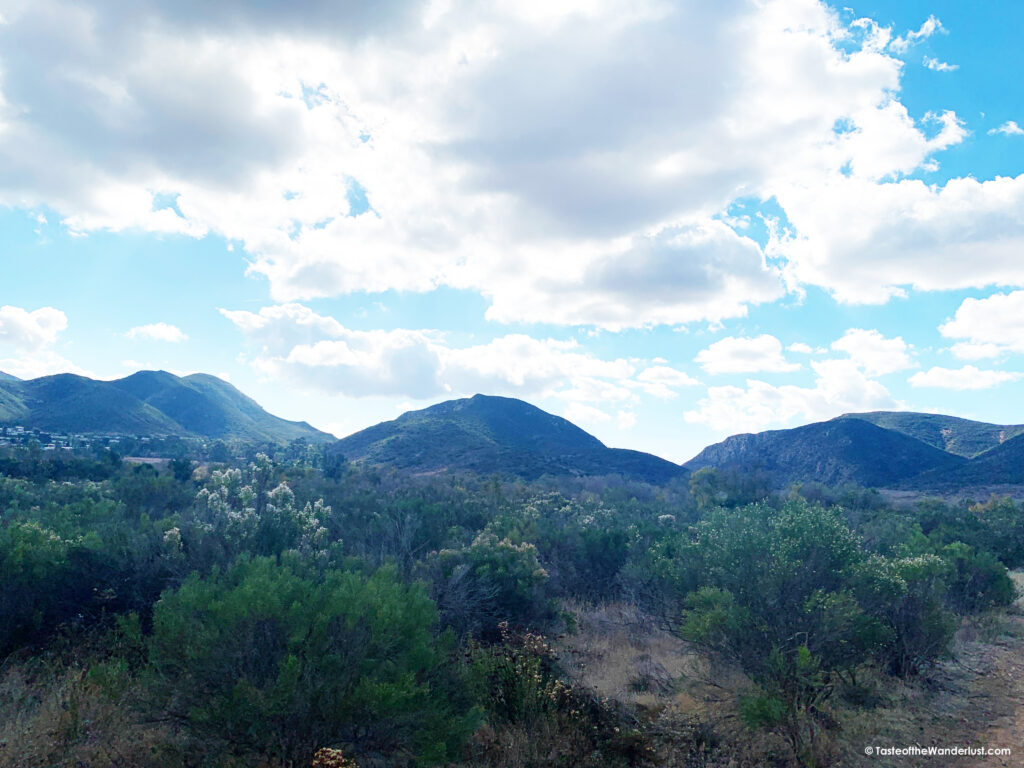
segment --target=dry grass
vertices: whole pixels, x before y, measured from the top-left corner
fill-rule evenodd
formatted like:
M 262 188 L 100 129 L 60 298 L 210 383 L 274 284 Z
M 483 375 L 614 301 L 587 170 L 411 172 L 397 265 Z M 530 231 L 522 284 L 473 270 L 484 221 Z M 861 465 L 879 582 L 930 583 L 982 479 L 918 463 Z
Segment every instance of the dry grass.
M 729 766 L 733 768 L 786 765 L 786 747 L 771 735 L 751 731 L 739 722 L 735 713 L 737 697 L 751 685 L 748 679 L 737 670 L 709 661 L 634 605 L 616 603 L 597 606 L 568 605 L 576 619 L 577 631 L 560 639 L 559 650 L 562 666 L 573 682 L 603 698 L 614 701 L 633 714 L 655 751 L 652 763 L 659 766 Z
M 0 768 L 177 768 L 188 768 L 199 763 L 204 753 L 165 724 L 142 722 L 131 705 L 135 692 L 124 679 L 90 676 L 87 665 L 64 658 L 38 657 L 19 662 L 8 660 L 0 671 Z
M 865 756 L 864 746 L 1009 746 L 1019 753 L 1013 757 L 949 758 L 951 766 L 1024 766 L 1024 602 L 1014 608 L 965 620 L 955 636 L 951 658 L 913 680 L 900 680 L 875 669 L 862 672 L 861 700 L 858 704 L 834 696 L 835 716 L 840 725 L 832 735 L 830 765 L 852 768 L 945 768 L 943 756 Z M 656 766 L 789 766 L 786 748 L 770 735 L 746 729 L 735 716 L 737 699 L 750 684 L 741 673 L 715 666 L 631 605 L 593 606 L 571 605 L 580 630 L 560 641 L 560 651 L 566 671 L 578 684 L 633 709 L 646 724 L 646 732 L 657 751 Z M 691 746 L 699 741 L 711 747 L 701 762 L 695 758 Z M 1024 592 L 1024 572 L 1013 576 Z

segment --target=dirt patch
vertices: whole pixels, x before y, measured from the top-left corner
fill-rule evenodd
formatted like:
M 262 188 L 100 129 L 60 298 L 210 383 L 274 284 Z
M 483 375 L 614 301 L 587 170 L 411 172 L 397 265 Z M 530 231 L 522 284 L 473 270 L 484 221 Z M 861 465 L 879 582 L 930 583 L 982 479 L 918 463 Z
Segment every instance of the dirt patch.
M 998 612 L 965 621 L 954 640 L 953 657 L 919 678 L 905 683 L 894 679 L 884 680 L 886 704 L 874 710 L 848 712 L 844 717 L 840 765 L 856 768 L 949 768 L 1024 766 L 1024 600 L 1019 599 L 1009 611 Z M 1010 756 L 864 755 L 865 747 L 1008 747 L 1014 751 Z M 1024 592 L 1024 572 L 1011 573 L 1019 591 Z

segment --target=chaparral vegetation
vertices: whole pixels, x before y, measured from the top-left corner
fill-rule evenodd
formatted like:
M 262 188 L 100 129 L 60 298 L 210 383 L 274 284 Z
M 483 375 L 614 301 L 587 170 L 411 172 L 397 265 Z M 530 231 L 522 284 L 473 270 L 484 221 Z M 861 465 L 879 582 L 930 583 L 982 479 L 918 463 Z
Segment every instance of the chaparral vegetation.
M 411 475 L 349 463 L 327 448 L 297 440 L 286 446 L 221 445 L 215 460 L 185 442 L 169 464 L 132 464 L 101 448 L 45 455 L 35 446 L 7 446 L 0 462 L 0 762 L 9 766 L 498 766 L 818 766 L 854 763 L 870 736 L 884 735 L 898 712 L 903 735 L 910 733 L 967 633 L 991 632 L 1017 594 L 1008 570 L 1024 566 L 1024 528 L 1019 504 L 1005 497 L 953 503 L 929 497 L 895 507 L 870 489 L 799 484 L 774 490 L 754 476 L 706 469 L 658 485 L 607 477 L 540 477 L 530 482 L 496 474 Z

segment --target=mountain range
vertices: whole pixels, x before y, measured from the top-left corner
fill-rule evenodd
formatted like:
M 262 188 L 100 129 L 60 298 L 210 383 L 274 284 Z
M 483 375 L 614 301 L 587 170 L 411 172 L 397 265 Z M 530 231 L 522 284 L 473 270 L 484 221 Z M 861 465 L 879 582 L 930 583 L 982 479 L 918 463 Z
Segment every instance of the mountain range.
M 102 381 L 72 374 L 60 374 L 28 380 L 20 380 L 5 374 L 0 377 L 0 425 L 17 425 L 51 432 L 85 434 L 121 434 L 147 436 L 158 435 L 283 442 L 298 438 L 321 442 L 335 439 L 303 422 L 292 422 L 273 416 L 230 384 L 214 376 L 199 373 L 181 377 L 162 371 L 140 371 L 123 379 Z
M 286 421 L 270 414 L 230 384 L 206 373 L 179 377 L 163 371 L 141 371 L 120 380 L 99 381 L 68 373 L 23 381 L 0 371 L 0 423 L 61 433 L 155 435 L 285 442 L 298 438 L 329 444 L 329 450 L 354 463 L 383 466 L 415 474 L 452 472 L 495 473 L 531 480 L 546 474 L 581 476 L 610 475 L 659 484 L 707 467 L 761 473 L 776 487 L 811 481 L 923 492 L 1024 484 L 1024 425 L 996 425 L 943 415 L 906 412 L 855 413 L 795 428 L 735 435 L 706 448 L 682 466 L 644 452 L 612 448 L 570 422 L 515 398 L 478 395 L 408 412 L 339 440 L 303 422 Z
M 831 420 L 788 429 L 736 435 L 706 448 L 683 466 L 693 470 L 710 467 L 765 472 L 778 488 L 797 482 L 815 481 L 830 485 L 853 483 L 869 487 L 914 490 L 943 490 L 994 485 L 1024 484 L 1024 425 L 995 425 L 942 415 L 908 412 L 871 412 L 844 415 Z

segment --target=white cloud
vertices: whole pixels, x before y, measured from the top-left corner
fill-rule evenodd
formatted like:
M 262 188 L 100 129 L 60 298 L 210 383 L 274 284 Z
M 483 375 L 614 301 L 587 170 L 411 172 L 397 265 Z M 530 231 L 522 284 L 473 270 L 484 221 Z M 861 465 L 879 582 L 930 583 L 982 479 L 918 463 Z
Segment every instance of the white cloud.
M 575 340 L 538 339 L 522 334 L 510 334 L 469 346 L 454 346 L 439 331 L 402 329 L 363 331 L 350 329 L 299 304 L 264 307 L 258 312 L 220 310 L 245 334 L 253 350 L 251 364 L 268 377 L 286 378 L 298 385 L 330 393 L 358 397 L 381 395 L 427 399 L 442 396 L 454 397 L 479 393 L 554 397 L 573 403 L 631 403 L 640 391 L 659 397 L 672 397 L 676 388 L 697 383 L 683 372 L 665 365 L 641 366 L 642 361 L 599 358 L 583 349 Z
M 1024 135 L 1024 131 L 1014 120 L 1008 120 L 1001 125 L 988 131 L 988 135 L 1001 134 L 1008 136 L 1015 135 Z
M 840 301 L 852 303 L 882 303 L 911 287 L 918 290 L 946 290 L 995 285 L 1024 285 L 1024 261 L 1018 257 L 1024 249 L 1024 175 L 980 181 L 970 178 L 952 179 L 943 186 L 930 186 L 916 179 L 882 184 L 838 176 L 821 185 L 790 188 L 779 196 L 795 231 L 777 234 L 768 249 L 773 255 L 788 260 L 786 271 L 791 284 L 811 284 L 823 287 Z
M 706 372 L 713 374 L 755 372 L 787 372 L 797 370 L 801 367 L 799 364 L 786 362 L 782 353 L 782 343 L 775 337 L 767 333 L 757 337 L 728 337 L 714 343 L 698 353 L 695 359 Z
M 940 32 L 945 33 L 946 31 L 939 19 L 933 15 L 929 15 L 928 19 L 924 21 L 919 29 L 910 31 L 906 35 L 893 38 L 889 46 L 895 53 L 903 53 L 912 45 L 930 37 L 935 34 Z
M 313 4 L 299 15 L 283 2 L 249 6 L 233 0 L 199 11 L 195 4 L 36 1 L 12 9 L 0 31 L 0 166 L 0 204 L 52 207 L 75 232 L 134 227 L 199 237 L 211 231 L 244 247 L 255 273 L 267 276 L 274 301 L 389 289 L 425 291 L 443 285 L 480 292 L 490 300 L 490 320 L 582 324 L 611 328 L 726 320 L 784 294 L 777 272 L 753 240 L 739 236 L 718 218 L 736 198 L 778 199 L 799 238 L 770 254 L 795 261 L 785 273 L 792 287 L 851 283 L 850 299 L 885 298 L 904 283 L 930 288 L 937 273 L 959 282 L 1017 278 L 997 251 L 1013 231 L 973 228 L 959 239 L 992 254 L 976 279 L 923 263 L 914 249 L 891 270 L 875 268 L 903 250 L 888 247 L 885 228 L 901 233 L 915 191 L 889 182 L 933 162 L 933 155 L 966 135 L 954 114 L 943 114 L 931 139 L 898 100 L 902 62 L 889 53 L 942 29 L 935 17 L 901 39 L 875 24 L 844 26 L 837 14 L 816 0 L 774 0 L 712 4 L 575 0 L 541 5 L 503 2 Z M 880 256 L 852 280 L 843 261 L 851 232 L 859 255 L 879 246 Z M 986 215 L 979 202 L 953 218 L 961 225 Z M 1014 224 L 1014 201 L 1001 198 L 996 216 Z M 834 198 L 816 205 L 815 190 L 835 179 Z M 924 227 L 944 243 L 942 211 Z M 857 209 L 877 196 L 899 204 Z M 826 206 L 839 204 L 838 231 Z
M 30 379 L 62 373 L 71 373 L 84 376 L 94 376 L 92 373 L 78 366 L 50 349 L 42 349 L 37 351 L 25 353 L 12 357 L 0 357 L 0 371 L 7 373 L 22 379 Z
M 659 364 L 646 368 L 636 375 L 635 380 L 645 392 L 661 399 L 675 398 L 678 394 L 675 390 L 681 387 L 689 387 L 699 385 L 698 381 L 684 372 L 669 366 Z
M 45 307 L 30 311 L 14 306 L 0 306 L 0 371 L 25 379 L 65 372 L 88 375 L 87 371 L 80 368 L 51 349 L 68 325 L 65 313 L 52 307 Z
M 622 431 L 627 431 L 632 429 L 637 423 L 637 418 L 634 412 L 628 411 L 618 411 L 616 419 L 618 429 Z
M 1006 350 L 998 345 L 990 343 L 959 342 L 952 345 L 950 350 L 955 357 L 965 360 L 974 360 L 994 358 L 998 357 L 1003 354 Z
M 710 387 L 695 409 L 685 412 L 684 419 L 691 423 L 704 423 L 720 433 L 749 432 L 773 426 L 783 426 L 798 418 L 804 421 L 819 421 L 849 412 L 892 409 L 900 405 L 882 384 L 868 378 L 852 360 L 828 360 L 810 363 L 815 373 L 814 386 L 776 385 L 753 379 L 747 380 L 745 387 L 730 386 Z
M 783 294 L 783 285 L 776 271 L 766 266 L 759 246 L 749 238 L 741 237 L 719 221 L 703 221 L 668 226 L 651 235 L 636 236 L 601 248 L 564 249 L 561 260 L 553 264 L 549 252 L 531 252 L 493 288 L 485 289 L 493 301 L 486 318 L 502 322 L 551 322 L 565 324 L 594 324 L 611 330 L 657 324 L 679 324 L 705 320 L 715 322 L 747 315 L 747 304 L 773 301 Z
M 67 318 L 63 312 L 52 307 L 45 307 L 32 311 L 10 305 L 0 306 L 0 344 L 7 344 L 21 350 L 33 351 L 55 342 L 59 334 L 67 328 Z
M 786 349 L 791 352 L 801 354 L 813 354 L 816 350 L 808 344 L 801 342 L 797 342 L 789 345 Z
M 131 339 L 136 340 L 143 339 L 155 341 L 161 341 L 173 343 L 178 343 L 187 340 L 187 335 L 176 326 L 162 322 L 134 327 L 126 332 L 126 336 Z
M 852 362 L 869 376 L 878 376 L 906 369 L 915 366 L 909 355 L 910 348 L 901 337 L 887 338 L 876 330 L 848 329 L 842 337 L 831 344 L 831 349 L 847 354 Z
M 578 424 L 601 424 L 610 421 L 611 417 L 606 413 L 595 407 L 576 402 L 572 402 L 563 410 L 563 417 L 572 422 Z
M 951 64 L 938 60 L 937 58 L 925 56 L 923 60 L 923 65 L 930 70 L 941 72 L 950 72 L 958 70 L 960 65 Z
M 971 365 L 966 365 L 958 369 L 952 369 L 940 367 L 933 367 L 926 371 L 919 372 L 910 377 L 909 382 L 913 387 L 926 387 L 959 390 L 973 390 L 988 389 L 1005 382 L 1019 380 L 1024 374 L 1019 373 L 993 370 L 981 370 Z
M 938 328 L 940 332 L 946 338 L 968 340 L 953 345 L 952 350 L 955 355 L 963 359 L 978 359 L 996 357 L 1004 353 L 1024 353 L 1024 290 L 1007 293 L 997 293 L 982 299 L 968 298 L 963 301 L 952 318 Z

